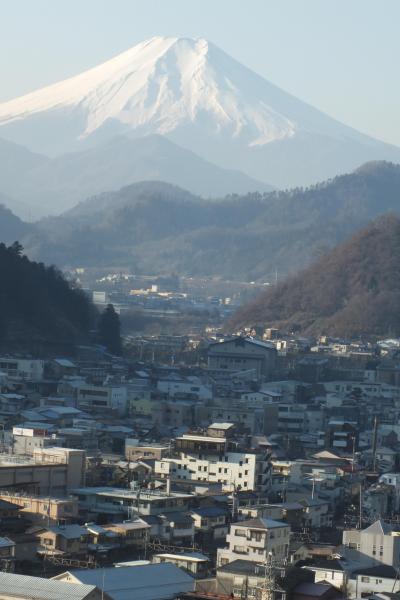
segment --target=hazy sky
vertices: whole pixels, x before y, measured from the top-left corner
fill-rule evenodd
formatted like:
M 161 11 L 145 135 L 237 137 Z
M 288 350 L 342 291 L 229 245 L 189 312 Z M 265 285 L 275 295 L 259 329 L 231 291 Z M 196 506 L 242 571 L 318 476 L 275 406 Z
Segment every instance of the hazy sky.
M 383 140 L 400 145 L 400 0 L 0 0 L 0 102 L 72 75 L 97 64 L 149 37 L 161 35 L 205 37 L 248 66 L 279 86 L 349 125 Z

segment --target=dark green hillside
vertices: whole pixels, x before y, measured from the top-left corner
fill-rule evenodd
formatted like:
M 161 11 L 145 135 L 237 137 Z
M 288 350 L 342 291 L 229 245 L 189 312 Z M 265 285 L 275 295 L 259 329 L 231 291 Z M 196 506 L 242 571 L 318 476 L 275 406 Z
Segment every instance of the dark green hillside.
M 94 318 L 94 310 L 92 304 L 80 290 L 72 288 L 59 271 L 54 267 L 47 267 L 40 263 L 31 262 L 26 256 L 22 255 L 22 248 L 17 242 L 8 247 L 4 244 L 0 244 L 0 344 L 3 350 L 17 348 L 27 349 L 46 348 L 51 351 L 53 345 L 59 347 L 63 345 L 67 346 L 86 339 Z

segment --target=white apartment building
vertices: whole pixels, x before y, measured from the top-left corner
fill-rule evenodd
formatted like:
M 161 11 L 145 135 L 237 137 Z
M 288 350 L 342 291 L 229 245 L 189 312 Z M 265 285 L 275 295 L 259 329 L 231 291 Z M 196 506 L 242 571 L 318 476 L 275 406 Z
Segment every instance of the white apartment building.
M 229 548 L 220 548 L 217 552 L 217 567 L 219 567 L 236 560 L 243 560 L 263 563 L 271 559 L 275 562 L 284 561 L 287 557 L 290 533 L 290 526 L 286 523 L 266 518 L 256 518 L 231 524 L 229 534 L 225 537 Z
M 157 389 L 161 392 L 166 394 L 172 398 L 176 397 L 181 398 L 185 396 L 191 397 L 195 397 L 200 400 L 211 400 L 213 396 L 211 385 L 203 383 L 198 377 L 191 377 L 184 379 L 178 379 L 172 378 L 160 379 L 157 383 Z
M 43 379 L 44 367 L 44 361 L 39 359 L 26 359 L 18 358 L 0 357 L 0 372 L 4 373 L 12 379 L 22 380 L 39 381 Z
M 88 384 L 78 385 L 76 392 L 78 407 L 83 410 L 107 411 L 111 410 L 116 411 L 121 415 L 125 415 L 127 411 L 127 405 L 128 395 L 126 386 L 96 386 Z
M 264 450 L 250 451 L 229 451 L 229 441 L 224 437 L 219 437 L 187 434 L 175 440 L 176 450 L 180 450 L 179 456 L 171 458 L 166 458 L 156 461 L 154 468 L 155 475 L 162 478 L 178 479 L 215 483 L 220 483 L 224 491 L 231 491 L 235 489 L 250 490 L 264 493 L 269 489 L 271 480 L 271 469 L 268 452 Z
M 381 563 L 397 568 L 400 568 L 400 532 L 395 531 L 391 526 L 383 521 L 379 520 L 363 530 L 345 530 L 343 533 L 343 544 L 346 549 L 346 556 L 363 564 L 372 566 Z

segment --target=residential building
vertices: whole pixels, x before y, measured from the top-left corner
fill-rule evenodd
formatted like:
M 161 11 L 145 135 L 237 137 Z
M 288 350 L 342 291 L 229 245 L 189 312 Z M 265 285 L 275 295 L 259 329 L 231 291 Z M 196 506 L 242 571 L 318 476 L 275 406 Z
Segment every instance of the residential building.
M 165 492 L 154 490 L 140 490 L 106 487 L 85 487 L 71 490 L 71 494 L 78 498 L 80 512 L 88 515 L 95 516 L 99 514 L 118 515 L 125 515 L 131 517 L 134 513 L 143 516 L 166 514 L 174 512 L 188 510 L 190 503 L 194 498 L 192 494 Z
M 73 497 L 65 498 L 57 498 L 50 496 L 38 496 L 18 493 L 16 492 L 7 492 L 0 490 L 0 500 L 11 502 L 14 506 L 18 506 L 21 514 L 26 515 L 29 519 L 35 523 L 49 522 L 56 525 L 59 521 L 72 522 L 76 522 L 78 515 L 78 503 L 77 499 Z
M 400 533 L 390 525 L 381 520 L 379 520 L 363 530 L 357 530 L 355 529 L 343 531 L 343 542 L 346 552 L 346 556 L 363 564 L 371 566 L 381 563 L 392 566 L 396 569 L 400 567 Z
M 232 371 L 247 370 L 254 370 L 256 379 L 270 378 L 275 370 L 277 353 L 275 346 L 271 343 L 249 338 L 241 337 L 238 337 L 221 342 L 211 343 L 208 350 L 208 366 L 212 369 L 224 369 Z
M 43 380 L 44 370 L 44 361 L 37 359 L 8 357 L 0 357 L 0 371 L 6 374 L 11 379 L 17 380 L 38 381 Z
M 182 480 L 198 481 L 221 484 L 222 489 L 229 491 L 235 489 L 252 490 L 264 493 L 270 488 L 271 474 L 269 452 L 265 449 L 240 450 L 239 445 L 225 435 L 220 437 L 215 436 L 216 428 L 207 430 L 207 435 L 186 434 L 175 439 L 175 451 L 177 455 L 172 458 L 166 458 L 155 462 L 154 471 L 158 477 Z M 227 423 L 228 431 L 232 424 Z
M 99 386 L 85 384 L 77 386 L 76 390 L 78 407 L 83 410 L 98 412 L 104 412 L 113 411 L 120 415 L 125 415 L 127 412 L 127 407 L 128 395 L 126 386 L 113 386 L 109 385 Z
M 383 564 L 371 567 L 358 569 L 352 572 L 347 581 L 347 593 L 349 599 L 364 598 L 381 593 L 390 593 L 392 598 L 396 597 L 400 591 L 400 582 L 398 569 L 388 565 Z
M 60 525 L 46 528 L 37 535 L 39 542 L 38 553 L 46 556 L 53 555 L 57 556 L 61 555 L 82 556 L 87 554 L 90 535 L 86 528 L 76 524 Z
M 153 564 L 171 563 L 187 572 L 191 575 L 196 578 L 206 577 L 210 572 L 210 561 L 208 557 L 198 552 L 188 552 L 186 553 L 175 554 L 167 553 L 154 554 L 152 558 Z
M 243 559 L 263 563 L 271 557 L 276 561 L 283 561 L 287 558 L 288 552 L 290 530 L 290 526 L 286 523 L 264 518 L 256 518 L 231 524 L 229 533 L 226 538 L 228 548 L 219 548 L 217 556 L 217 566 L 221 566 L 233 561 Z

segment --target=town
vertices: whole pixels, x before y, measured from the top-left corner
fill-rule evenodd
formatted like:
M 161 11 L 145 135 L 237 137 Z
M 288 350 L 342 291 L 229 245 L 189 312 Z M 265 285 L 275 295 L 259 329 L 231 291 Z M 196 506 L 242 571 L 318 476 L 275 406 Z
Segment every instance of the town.
M 0 357 L 0 526 L 0 595 L 5 598 L 13 589 L 18 598 L 28 598 L 31 586 L 65 597 L 73 591 L 75 598 L 215 598 L 253 598 L 280 600 L 323 598 L 391 598 L 399 591 L 400 545 L 400 431 L 398 423 L 400 407 L 400 339 L 363 343 L 325 337 L 309 338 L 284 335 L 276 329 L 255 329 L 228 333 L 212 328 L 194 345 L 188 336 L 179 336 L 180 355 L 174 337 L 154 336 L 153 344 L 163 343 L 165 362 L 114 356 L 98 345 L 78 346 L 75 357 L 36 358 L 17 355 Z M 192 355 L 186 364 L 181 357 Z

